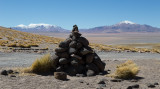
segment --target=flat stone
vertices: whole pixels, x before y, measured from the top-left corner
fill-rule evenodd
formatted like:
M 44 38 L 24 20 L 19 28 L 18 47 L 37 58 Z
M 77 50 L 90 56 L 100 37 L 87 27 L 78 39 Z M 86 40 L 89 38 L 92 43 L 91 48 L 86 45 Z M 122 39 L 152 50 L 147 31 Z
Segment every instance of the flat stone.
M 159 85 L 159 83 L 157 82 L 155 82 L 154 85 Z
M 10 77 L 17 77 L 14 75 L 10 75 Z
M 67 78 L 67 74 L 64 72 L 54 72 L 54 77 L 57 79 L 62 80 L 66 80 Z
M 98 81 L 98 84 L 104 84 L 106 83 L 102 80 Z
M 121 82 L 123 80 L 119 79 L 114 79 L 109 81 L 113 82 Z
M 153 84 L 149 83 L 146 85 L 150 88 L 154 88 L 156 86 Z

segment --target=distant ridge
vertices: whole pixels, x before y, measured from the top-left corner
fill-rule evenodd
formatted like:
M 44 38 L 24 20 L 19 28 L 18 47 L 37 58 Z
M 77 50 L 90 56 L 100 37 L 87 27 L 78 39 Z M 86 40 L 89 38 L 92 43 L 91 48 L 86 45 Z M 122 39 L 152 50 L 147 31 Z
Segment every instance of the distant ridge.
M 42 24 L 33 24 L 25 25 L 21 24 L 16 26 L 17 27 L 10 27 L 13 29 L 26 32 L 68 32 L 68 30 L 64 29 L 59 26 L 47 24 L 40 23 Z
M 116 24 L 109 26 L 102 26 L 86 29 L 80 29 L 81 32 L 88 33 L 118 33 L 133 32 L 142 33 L 146 32 L 144 33 L 151 32 L 160 32 L 160 28 L 153 27 L 149 25 L 144 25 L 138 24 L 130 21 L 124 20 L 126 21 L 122 21 Z M 41 23 L 43 24 L 33 24 L 25 25 L 21 24 L 14 27 L 10 27 L 13 29 L 25 32 L 47 32 L 62 33 L 70 32 L 70 30 L 65 30 L 67 29 L 62 28 L 59 26 L 47 24 L 45 24 Z
M 83 32 L 94 33 L 121 33 L 124 32 L 122 33 L 127 32 L 136 32 L 140 33 L 145 32 L 160 32 L 160 28 L 153 27 L 149 25 L 143 25 L 137 24 L 133 22 L 129 21 L 123 21 L 121 22 L 120 22 L 114 25 L 108 26 L 101 26 L 88 29 L 84 29 L 80 30 Z

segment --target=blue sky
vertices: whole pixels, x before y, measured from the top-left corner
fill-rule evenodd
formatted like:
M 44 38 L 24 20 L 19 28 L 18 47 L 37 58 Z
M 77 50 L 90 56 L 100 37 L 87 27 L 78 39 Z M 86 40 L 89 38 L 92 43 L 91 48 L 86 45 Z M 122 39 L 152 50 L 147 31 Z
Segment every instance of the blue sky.
M 72 29 L 73 24 L 77 24 L 80 28 L 89 28 L 106 25 L 110 25 L 115 24 L 121 21 L 128 20 L 136 23 L 143 24 L 147 24 L 155 27 L 159 27 L 160 29 L 160 0 L 0 0 L 0 26 L 10 27 L 15 26 L 22 24 L 27 25 L 31 23 L 36 23 L 34 24 L 42 23 L 51 24 L 60 26 L 63 28 L 68 29 Z

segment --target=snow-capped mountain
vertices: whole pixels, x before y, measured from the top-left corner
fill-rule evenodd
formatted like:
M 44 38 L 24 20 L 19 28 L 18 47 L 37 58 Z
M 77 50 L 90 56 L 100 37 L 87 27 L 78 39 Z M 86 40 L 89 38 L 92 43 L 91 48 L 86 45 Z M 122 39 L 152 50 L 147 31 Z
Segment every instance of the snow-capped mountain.
M 149 25 L 143 25 L 139 24 L 129 21 L 123 21 L 121 22 L 120 22 L 114 25 L 108 26 L 101 26 L 93 28 L 87 29 L 85 29 L 81 30 L 84 32 L 93 33 L 114 33 L 129 32 L 142 32 L 140 33 L 145 32 L 160 32 L 160 28 L 153 27 Z
M 122 24 L 136 24 L 136 23 L 126 20 L 124 21 L 122 21 L 118 23 L 119 25 Z
M 66 32 L 68 31 L 64 29 L 59 26 L 49 24 L 45 24 L 41 23 L 43 24 L 33 24 L 25 25 L 21 24 L 14 27 L 10 27 L 13 29 L 26 32 Z

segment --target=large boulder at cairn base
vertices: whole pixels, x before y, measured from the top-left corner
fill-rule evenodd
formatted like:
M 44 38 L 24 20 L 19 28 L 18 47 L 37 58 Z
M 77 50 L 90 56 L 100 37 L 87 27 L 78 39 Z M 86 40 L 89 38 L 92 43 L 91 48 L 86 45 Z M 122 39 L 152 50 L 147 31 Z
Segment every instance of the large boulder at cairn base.
M 87 69 L 92 70 L 96 73 L 99 73 L 99 69 L 98 68 L 95 64 L 91 63 L 89 64 L 87 64 L 86 67 Z
M 100 73 L 101 72 L 103 72 L 105 68 L 105 63 L 101 61 L 100 57 L 95 53 L 91 47 L 89 47 L 89 42 L 86 38 L 81 36 L 81 33 L 79 33 L 78 28 L 75 24 L 74 27 L 75 28 L 77 29 L 73 29 L 72 32 L 69 37 L 65 40 L 59 43 L 59 44 L 58 48 L 55 49 L 55 53 L 56 54 L 52 55 L 51 60 L 55 61 L 54 62 L 54 66 L 53 68 L 55 72 L 58 72 L 58 73 L 54 75 L 56 76 L 58 80 L 60 74 L 61 77 L 61 74 L 59 72 L 64 72 L 69 75 L 71 76 L 82 75 L 93 76 Z M 64 79 L 63 77 L 62 79 Z
M 97 59 L 94 59 L 93 63 L 98 67 L 101 72 L 103 72 L 105 68 L 105 63 Z
M 86 63 L 92 63 L 92 62 L 94 58 L 94 54 L 89 54 L 87 55 L 86 56 Z

